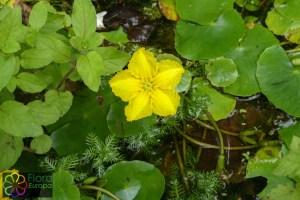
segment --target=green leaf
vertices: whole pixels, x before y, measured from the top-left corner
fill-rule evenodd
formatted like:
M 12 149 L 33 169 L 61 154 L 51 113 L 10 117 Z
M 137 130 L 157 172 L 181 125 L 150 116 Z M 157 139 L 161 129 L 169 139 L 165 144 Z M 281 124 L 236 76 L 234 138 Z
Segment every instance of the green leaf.
M 207 72 L 207 77 L 214 86 L 219 87 L 225 87 L 230 85 L 235 82 L 238 76 L 237 68 L 235 64 L 231 59 L 225 58 L 221 58 L 219 59 L 210 61 L 205 67 L 205 68 L 208 73 Z
M 125 107 L 128 104 L 121 101 L 111 104 L 109 113 L 107 115 L 107 123 L 108 127 L 112 133 L 119 137 L 126 137 L 138 134 L 140 132 L 150 126 L 156 123 L 156 115 L 153 115 L 136 121 L 130 122 L 127 121 L 126 118 L 124 111 Z
M 112 93 L 110 88 L 106 88 L 99 93 L 95 93 L 91 91 L 87 88 L 76 91 L 76 96 L 74 96 L 73 104 L 68 112 L 59 121 L 54 124 L 47 127 L 48 132 L 51 133 L 51 137 L 53 141 L 53 147 L 59 155 L 66 155 L 76 153 L 83 153 L 86 148 L 86 138 L 87 134 L 92 132 L 99 138 L 104 140 L 111 133 L 107 126 L 106 116 L 112 103 L 116 102 L 116 98 Z M 97 99 L 102 100 L 100 103 Z
M 102 75 L 103 71 L 103 64 L 102 57 L 95 51 L 91 51 L 84 55 L 80 55 L 77 61 L 77 70 L 83 81 L 89 88 L 91 90 L 97 92 L 99 88 L 100 84 L 100 76 Z
M 288 199 L 291 200 L 298 200 L 300 196 L 300 184 L 298 183 L 297 182 L 296 188 L 290 185 L 286 184 L 280 184 L 275 188 L 270 191 L 265 197 L 266 199 L 271 200 L 286 200 L 288 196 Z
M 237 66 L 239 76 L 238 76 L 236 80 L 233 84 L 229 86 L 224 88 L 224 91 L 228 93 L 240 96 L 249 96 L 254 94 L 261 91 L 260 90 L 256 77 L 257 60 L 258 60 L 260 55 L 263 51 L 265 49 L 270 46 L 278 44 L 278 41 L 272 33 L 265 28 L 259 25 L 255 25 L 254 29 L 248 29 L 246 34 L 242 41 L 231 51 L 226 54 L 225 57 L 231 58 Z
M 176 0 L 176 9 L 180 17 L 180 19 L 194 22 L 203 25 L 207 25 L 214 22 L 220 15 L 220 14 L 229 9 L 232 9 L 233 7 L 234 0 L 186 0 L 184 1 L 180 0 Z
M 30 73 L 26 72 L 22 72 L 16 76 L 17 80 L 17 86 L 21 89 L 26 92 L 33 93 L 35 93 L 40 92 L 46 88 L 46 86 L 43 81 L 42 81 L 39 79 L 34 75 Z
M 75 36 L 70 39 L 70 42 L 73 47 L 81 51 L 82 50 L 93 50 L 97 48 L 100 44 L 102 44 L 104 37 L 102 34 L 96 32 L 92 34 L 85 38 L 84 38 L 81 36 Z
M 235 98 L 232 97 L 228 95 L 223 94 L 218 91 L 210 86 L 208 82 L 209 81 L 205 81 L 201 78 L 195 78 L 193 81 L 192 88 L 193 86 L 192 96 L 197 97 L 197 96 L 201 97 L 206 96 L 209 98 L 209 103 L 207 107 L 207 111 L 211 114 L 214 119 L 214 120 L 218 121 L 218 120 L 226 118 L 233 110 L 235 108 L 236 102 Z M 207 119 L 207 118 L 204 113 L 203 117 L 201 118 Z
M 279 176 L 287 176 L 296 180 L 300 181 L 300 137 L 294 136 L 293 137 L 292 142 L 290 146 L 290 150 L 288 154 L 284 156 L 282 160 L 280 160 L 280 162 L 278 166 L 274 171 L 274 175 L 275 174 Z
M 185 70 L 183 74 L 180 82 L 176 87 L 176 91 L 179 92 L 184 92 L 188 90 L 191 84 L 192 79 L 192 75 L 190 71 L 186 70 Z
M 4 130 L 5 132 L 15 136 L 24 137 L 34 137 L 43 134 L 43 130 L 41 126 L 35 121 L 35 117 L 34 116 L 30 110 L 30 108 L 26 106 L 21 103 L 14 101 L 6 101 L 0 105 L 0 129 Z
M 288 114 L 300 117 L 300 108 L 298 105 L 300 97 L 300 92 L 299 94 L 300 87 L 299 83 L 300 79 L 300 69 L 293 66 L 284 50 L 281 46 L 277 45 L 268 48 L 262 53 L 257 63 L 257 69 L 256 73 L 258 82 L 262 92 L 276 107 L 281 109 L 288 113 Z
M 122 27 L 121 26 L 118 30 L 107 32 L 102 32 L 102 34 L 105 38 L 107 40 L 110 42 L 117 44 L 120 44 L 125 43 L 129 41 L 127 37 L 127 34 L 124 32 Z
M 35 117 L 35 121 L 39 123 L 41 125 L 46 126 L 55 123 L 60 117 L 60 111 L 55 105 L 43 102 L 39 100 L 35 100 L 27 104 L 27 106 L 28 106 Z
M 0 36 L 1 34 L 0 41 L 0 48 L 1 50 L 4 45 L 5 47 L 6 42 L 10 42 L 16 40 L 20 34 L 22 29 L 22 19 L 21 8 L 19 7 L 17 7 L 13 9 L 4 17 L 0 24 Z
M 14 94 L 8 90 L 7 89 L 3 89 L 0 93 L 0 104 L 6 101 L 10 100 L 14 100 L 15 98 Z
M 86 38 L 90 35 L 94 33 L 96 30 L 96 12 L 94 7 L 90 0 L 75 0 L 73 6 L 72 16 L 71 14 L 73 29 L 76 35 L 76 36 L 80 36 L 84 38 Z
M 57 200 L 76 199 L 80 199 L 80 192 L 78 188 L 75 184 L 73 180 L 73 176 L 67 171 L 61 170 L 60 171 L 53 173 L 53 194 L 52 198 L 40 198 L 43 200 Z
M 154 165 L 141 161 L 136 160 L 134 161 L 123 161 L 115 164 L 109 167 L 105 172 L 103 176 L 103 181 L 106 182 L 104 188 L 116 194 L 122 199 L 131 199 L 140 200 L 151 199 L 155 200 L 161 199 L 164 191 L 165 183 L 164 177 L 158 169 Z M 137 196 L 135 193 L 138 191 Z
M 288 147 L 289 148 L 290 148 L 290 144 L 291 146 L 293 136 L 296 136 L 300 138 L 300 123 L 298 123 L 296 124 L 283 129 L 280 129 L 279 132 L 280 137 L 282 138 Z
M 3 53 L 9 54 L 10 53 L 14 53 L 20 50 L 21 48 L 20 44 L 17 41 L 13 40 L 9 40 L 9 42 L 8 40 L 2 48 Z
M 51 137 L 45 134 L 38 136 L 33 138 L 33 139 L 30 144 L 30 148 L 37 154 L 44 154 L 48 152 L 51 148 L 52 142 Z
M 53 61 L 53 59 L 52 55 L 47 53 L 47 52 L 37 49 L 33 48 L 34 49 L 29 49 L 24 51 L 21 55 L 21 64 L 23 68 L 30 69 L 35 69 L 43 67 L 49 64 Z
M 41 1 L 34 5 L 30 13 L 29 20 L 28 22 L 31 27 L 37 31 L 46 23 L 48 11 L 47 12 L 47 7 L 45 2 L 43 1 Z
M 14 67 L 16 63 L 16 60 L 14 56 L 10 56 L 6 57 L 0 54 L 0 91 L 8 84 L 12 76 L 15 69 Z
M 71 92 L 70 91 L 60 92 L 59 92 L 55 90 L 49 90 L 45 95 L 45 103 L 56 107 L 56 108 L 59 112 L 61 118 L 69 110 L 72 104 L 73 98 L 73 96 Z
M 100 54 L 103 60 L 103 64 L 104 68 L 103 75 L 107 75 L 120 71 L 122 68 L 126 66 L 131 57 L 128 53 L 123 52 L 113 47 L 98 47 L 95 51 Z
M 56 14 L 48 12 L 47 20 L 43 27 L 40 30 L 41 33 L 53 33 L 63 28 L 64 28 L 64 24 L 66 16 L 66 14 L 64 13 L 56 13 Z
M 177 23 L 175 33 L 175 47 L 178 52 L 184 57 L 193 60 L 199 60 L 204 59 L 221 57 L 227 52 L 234 48 L 238 42 L 243 36 L 245 32 L 245 27 L 244 22 L 240 15 L 234 10 L 230 9 L 222 13 L 214 22 L 207 25 L 199 25 L 192 23 L 188 21 L 180 20 Z
M 0 130 L 0 172 L 2 172 L 12 167 L 21 155 L 24 145 L 21 137 L 16 137 L 5 133 Z
M 37 49 L 45 54 L 47 54 L 52 57 L 54 62 L 61 63 L 65 63 L 70 61 L 71 48 L 57 37 L 49 36 L 41 36 L 37 38 L 36 43 L 36 47 Z

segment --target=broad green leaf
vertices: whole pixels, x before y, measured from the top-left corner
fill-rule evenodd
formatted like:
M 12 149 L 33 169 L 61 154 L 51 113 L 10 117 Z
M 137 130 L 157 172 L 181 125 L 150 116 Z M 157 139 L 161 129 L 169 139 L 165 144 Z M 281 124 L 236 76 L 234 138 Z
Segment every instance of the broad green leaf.
M 52 55 L 44 51 L 34 48 L 33 49 L 29 49 L 24 51 L 21 55 L 21 64 L 23 68 L 30 69 L 35 69 L 43 67 L 49 64 L 53 61 L 53 59 Z
M 20 44 L 16 41 L 14 40 L 10 40 L 6 42 L 2 48 L 3 53 L 9 54 L 10 53 L 14 53 L 20 50 L 21 48 Z
M 144 129 L 156 123 L 156 115 L 153 115 L 136 121 L 130 122 L 127 121 L 125 116 L 124 109 L 127 103 L 124 103 L 122 100 L 111 105 L 109 113 L 107 115 L 107 123 L 108 127 L 112 133 L 119 137 L 126 137 L 138 134 L 140 132 Z
M 126 66 L 130 58 L 130 55 L 127 53 L 120 51 L 113 47 L 98 47 L 95 51 L 100 54 L 103 60 L 103 64 L 104 68 L 103 75 L 108 75 L 119 71 L 124 67 Z
M 0 54 L 0 91 L 8 84 L 12 76 L 15 69 L 16 60 L 14 56 L 10 56 L 6 57 Z
M 280 13 L 283 15 L 288 16 L 292 16 L 296 19 L 300 19 L 300 12 L 299 14 L 300 5 L 298 0 L 289 0 L 285 1 L 279 0 L 275 0 L 274 5 L 275 9 Z
M 54 62 L 61 63 L 65 63 L 70 61 L 71 47 L 66 44 L 58 38 L 53 36 L 41 36 L 37 38 L 36 43 L 36 47 L 37 49 L 45 54 L 47 54 L 52 57 Z
M 0 93 L 0 104 L 1 104 L 6 101 L 10 100 L 14 100 L 15 99 L 15 95 L 7 89 L 3 89 Z
M 121 44 L 129 41 L 127 37 L 127 34 L 124 32 L 122 27 L 121 26 L 118 30 L 107 32 L 102 32 L 102 34 L 106 40 L 108 40 L 110 42 L 117 44 Z
M 159 0 L 158 3 L 159 7 L 161 11 L 167 19 L 171 20 L 176 21 L 180 18 L 179 17 L 176 11 L 176 5 L 175 7 L 176 1 L 174 0 Z
M 200 97 L 207 96 L 209 100 L 208 99 L 209 103 L 207 107 L 207 111 L 211 114 L 214 119 L 214 120 L 218 121 L 218 120 L 226 118 L 233 110 L 234 109 L 236 104 L 236 100 L 232 97 L 228 95 L 223 94 L 218 91 L 210 86 L 209 83 L 201 78 L 195 78 L 193 81 L 192 87 L 193 87 L 192 95 L 195 97 L 199 96 Z M 207 118 L 204 113 L 203 117 L 201 118 L 207 119 Z
M 5 44 L 5 43 L 9 41 L 10 42 L 16 40 L 20 34 L 22 29 L 21 30 L 22 24 L 22 20 L 21 9 L 20 7 L 16 7 L 9 12 L 1 22 L 0 25 L 0 36 L 1 34 L 0 41 L 0 50 Z
M 269 30 L 278 35 L 282 35 L 289 30 L 290 27 L 292 23 L 292 19 L 286 16 L 283 16 L 280 14 L 275 10 L 270 10 L 272 11 L 269 11 L 266 19 L 266 23 L 268 27 Z
M 47 71 L 40 70 L 38 70 L 34 72 L 34 75 L 38 78 L 44 82 L 44 84 L 48 86 L 49 85 L 53 82 L 53 78 L 50 73 L 45 72 Z
M 47 127 L 48 132 L 51 133 L 51 137 L 53 141 L 53 147 L 59 155 L 66 155 L 76 153 L 83 153 L 86 148 L 86 138 L 87 134 L 92 132 L 99 138 L 104 140 L 107 136 L 107 135 L 111 134 L 108 128 L 106 118 L 107 114 L 112 103 L 116 102 L 116 98 L 112 93 L 110 88 L 106 88 L 100 92 L 95 93 L 86 88 L 85 89 L 76 91 L 76 96 L 74 96 L 73 104 L 68 112 L 59 121 L 54 124 Z
M 84 38 L 81 36 L 75 36 L 70 39 L 71 46 L 79 50 L 93 50 L 97 48 L 100 44 L 102 44 L 104 37 L 102 34 L 96 32 L 92 34 L 85 38 Z
M 73 29 L 76 35 L 76 36 L 80 36 L 84 38 L 86 38 L 90 35 L 94 33 L 96 30 L 96 12 L 94 7 L 90 0 L 75 0 L 73 6 L 72 16 L 71 14 Z
M 41 126 L 35 121 L 35 117 L 34 116 L 30 110 L 30 108 L 26 106 L 21 103 L 14 101 L 6 101 L 0 105 L 0 129 L 1 129 L 7 133 L 15 136 L 24 137 L 32 137 L 37 136 L 43 134 L 43 130 Z
M 27 104 L 28 108 L 29 107 L 35 118 L 35 121 L 39 124 L 45 126 L 55 123 L 60 117 L 60 111 L 55 105 L 43 102 L 39 100 L 35 100 Z
M 17 86 L 17 81 L 15 76 L 12 76 L 10 80 L 6 86 L 7 90 L 12 93 L 14 92 Z
M 30 26 L 31 27 L 37 31 L 46 23 L 48 11 L 47 12 L 47 7 L 45 2 L 43 1 L 41 1 L 34 5 L 30 13 L 29 20 L 28 22 Z
M 68 171 L 62 170 L 56 171 L 58 172 L 53 173 L 53 194 L 51 198 L 39 198 L 39 200 L 60 200 L 73 199 L 75 200 L 80 199 L 80 192 L 78 188 L 75 184 L 73 178 L 73 177 Z
M 230 85 L 235 82 L 238 76 L 237 68 L 235 64 L 231 59 L 225 58 L 221 58 L 219 59 L 213 60 L 208 63 L 205 67 L 205 68 L 207 72 L 207 77 L 214 86 L 219 87 L 225 87 Z
M 290 200 L 299 200 L 300 196 L 300 184 L 298 183 L 297 183 L 296 187 L 294 187 L 290 185 L 286 184 L 280 184 L 275 188 L 270 191 L 263 199 L 274 200 L 287 200 L 287 198 Z
M 0 130 L 0 172 L 2 172 L 9 169 L 13 166 L 20 156 L 24 147 L 23 142 L 21 137 L 17 137 L 7 134 Z
M 49 104 L 50 105 L 55 106 L 59 113 L 59 116 L 62 117 L 70 108 L 72 104 L 73 98 L 73 96 L 71 92 L 70 91 L 60 92 L 59 92 L 55 90 L 49 90 L 45 95 L 45 103 Z
M 188 90 L 191 84 L 192 79 L 192 75 L 190 71 L 189 70 L 185 70 L 183 74 L 180 82 L 176 87 L 176 91 L 179 92 L 184 92 Z
M 221 57 L 227 52 L 234 48 L 238 42 L 243 36 L 245 32 L 245 27 L 244 22 L 240 15 L 234 10 L 230 9 L 222 13 L 214 22 L 207 25 L 197 25 L 197 24 L 182 20 L 182 19 L 177 22 L 175 33 L 175 47 L 178 52 L 184 57 L 193 60 L 199 60 L 204 59 Z
M 234 0 L 184 0 L 186 1 L 180 0 L 176 0 L 176 9 L 180 17 L 180 19 L 197 23 L 201 25 L 207 25 L 214 22 L 223 12 L 229 9 L 232 9 L 233 7 Z
M 288 113 L 288 114 L 300 117 L 300 109 L 299 105 L 300 93 L 299 94 L 300 87 L 299 83 L 300 79 L 300 73 L 299 68 L 293 67 L 293 66 L 284 50 L 281 46 L 277 45 L 268 48 L 262 53 L 257 63 L 257 69 L 256 74 L 258 82 L 262 92 L 276 107 L 281 109 Z
M 56 14 L 48 12 L 47 20 L 43 27 L 40 30 L 41 33 L 53 33 L 63 28 L 64 28 L 64 24 L 66 16 L 66 14 L 64 14 L 56 13 Z
M 288 154 L 283 157 L 280 161 L 277 168 L 275 169 L 274 174 L 278 175 L 279 176 L 287 176 L 296 180 L 300 181 L 300 137 L 294 136 L 293 137 L 292 142 L 290 146 L 290 150 Z
M 104 188 L 116 194 L 118 194 L 121 199 L 127 199 L 143 200 L 147 199 L 160 200 L 164 192 L 165 182 L 164 177 L 158 169 L 154 165 L 147 163 L 143 161 L 133 160 L 135 161 L 123 161 L 115 164 L 109 167 L 105 172 L 103 176 L 103 181 L 106 182 Z M 141 188 L 138 190 L 139 186 Z M 136 191 L 138 192 L 136 196 Z
M 44 82 L 36 77 L 36 76 L 30 73 L 26 72 L 22 72 L 16 76 L 17 86 L 21 89 L 26 92 L 33 93 L 35 93 L 40 92 L 46 88 L 46 86 Z
M 80 55 L 77 61 L 77 65 L 76 66 L 77 70 L 83 81 L 89 88 L 91 90 L 97 92 L 100 86 L 100 77 L 103 73 L 103 64 L 102 57 L 95 51 L 91 51 L 84 55 Z
M 263 51 L 265 49 L 270 46 L 278 44 L 278 40 L 276 39 L 274 35 L 265 28 L 259 25 L 255 25 L 254 29 L 248 29 L 246 34 L 242 41 L 231 51 L 226 54 L 225 57 L 231 58 L 237 66 L 238 72 L 238 76 L 236 81 L 232 85 L 225 87 L 224 91 L 228 93 L 240 96 L 249 96 L 261 91 L 260 90 L 256 77 L 257 60 L 258 60 L 260 55 Z
M 280 137 L 282 138 L 288 147 L 289 148 L 290 148 L 290 144 L 291 146 L 293 136 L 296 136 L 300 138 L 300 123 L 298 123 L 294 125 L 283 129 L 280 129 L 279 132 Z
M 246 0 L 235 0 L 235 1 L 239 6 L 244 8 L 249 11 L 256 11 L 260 9 L 261 5 L 261 1 L 259 0 L 254 0 L 250 1 Z
M 33 151 L 34 149 L 34 153 L 39 154 L 44 154 L 48 152 L 51 148 L 52 142 L 51 137 L 45 134 L 38 136 L 33 138 L 33 139 L 30 144 L 30 147 Z

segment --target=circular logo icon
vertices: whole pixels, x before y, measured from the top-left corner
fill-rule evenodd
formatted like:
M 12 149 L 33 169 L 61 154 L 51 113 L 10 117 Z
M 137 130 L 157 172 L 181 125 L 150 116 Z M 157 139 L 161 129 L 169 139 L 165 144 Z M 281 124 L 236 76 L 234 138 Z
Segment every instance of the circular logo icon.
M 28 188 L 28 184 L 24 176 L 14 172 L 15 173 L 7 174 L 5 177 L 3 181 L 3 185 L 4 193 L 8 196 L 15 198 L 22 196 L 26 193 L 26 189 Z

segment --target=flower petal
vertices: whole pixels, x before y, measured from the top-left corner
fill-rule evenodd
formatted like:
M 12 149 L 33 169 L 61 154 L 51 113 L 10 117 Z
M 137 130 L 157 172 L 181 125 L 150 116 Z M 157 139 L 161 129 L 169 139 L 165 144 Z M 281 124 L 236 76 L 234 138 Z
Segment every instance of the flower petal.
M 152 109 L 150 101 L 150 97 L 148 93 L 144 92 L 142 92 L 135 98 L 128 102 L 130 103 L 125 107 L 125 114 L 127 118 L 127 121 L 131 121 L 140 119 L 151 115 L 152 113 Z
M 132 99 L 138 95 L 141 89 L 141 84 L 140 80 L 136 79 L 128 70 L 124 70 L 117 73 L 109 82 L 110 86 L 112 89 L 113 93 L 117 96 L 118 96 L 124 101 L 128 101 Z
M 154 89 L 152 92 L 151 96 L 152 100 L 152 104 L 153 112 L 158 115 L 162 116 L 175 115 L 177 110 L 177 108 L 180 102 L 180 98 L 176 91 L 174 89 L 168 90 Z
M 158 73 L 153 79 L 153 83 L 154 87 L 158 87 L 162 89 L 172 89 L 180 82 L 182 75 L 184 71 L 183 67 L 177 62 L 176 61 L 168 60 L 162 60 L 157 64 L 158 68 Z
M 153 53 L 149 51 L 146 51 L 145 48 L 140 48 L 139 50 L 134 53 L 128 65 L 128 68 L 133 75 L 137 78 L 142 80 L 143 81 L 151 81 L 152 77 L 156 74 L 156 64 L 157 62 L 155 58 Z

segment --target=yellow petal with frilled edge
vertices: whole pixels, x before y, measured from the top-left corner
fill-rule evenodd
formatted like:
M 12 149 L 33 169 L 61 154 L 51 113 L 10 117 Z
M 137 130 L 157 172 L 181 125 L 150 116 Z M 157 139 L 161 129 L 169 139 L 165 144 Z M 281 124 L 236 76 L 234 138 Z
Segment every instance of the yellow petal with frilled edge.
M 128 68 L 133 75 L 137 78 L 142 80 L 143 81 L 151 81 L 153 76 L 156 74 L 156 64 L 157 62 L 155 58 L 153 53 L 145 50 L 145 48 L 141 48 L 135 52 L 132 57 L 130 61 L 129 60 Z
M 153 112 L 158 115 L 162 116 L 175 115 L 180 102 L 180 98 L 176 91 L 174 89 L 168 90 L 154 89 L 152 92 L 151 96 L 152 100 L 152 104 Z
M 184 71 L 183 67 L 177 62 L 176 61 L 168 60 L 163 60 L 158 63 L 157 62 L 158 73 L 153 79 L 153 83 L 154 87 L 157 87 L 163 89 L 172 89 L 180 82 L 182 75 Z
M 135 78 L 128 70 L 118 72 L 109 82 L 110 86 L 111 87 L 114 94 L 119 97 L 124 101 L 128 101 L 134 98 L 138 95 L 141 90 L 141 81 Z
M 149 94 L 145 92 L 141 92 L 139 95 L 130 101 L 129 100 L 129 104 L 125 107 L 125 114 L 127 118 L 127 121 L 131 121 L 140 119 L 151 115 L 152 113 L 152 108 L 151 106 Z

